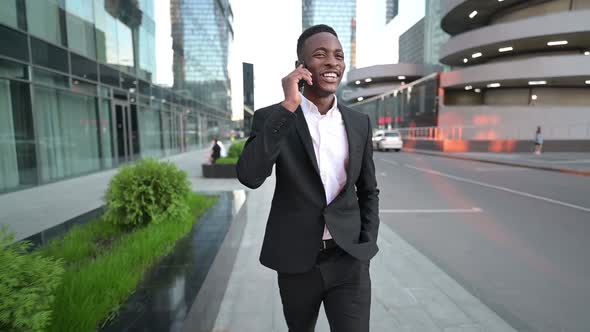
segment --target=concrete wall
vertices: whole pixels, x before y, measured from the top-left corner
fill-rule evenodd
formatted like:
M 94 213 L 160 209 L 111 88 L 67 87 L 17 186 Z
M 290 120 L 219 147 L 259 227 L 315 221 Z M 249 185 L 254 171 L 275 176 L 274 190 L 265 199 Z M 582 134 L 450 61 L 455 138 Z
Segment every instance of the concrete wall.
M 522 139 L 527 140 L 533 138 L 537 125 L 542 127 L 545 139 L 560 140 L 571 140 L 590 139 L 590 106 L 582 107 L 550 106 L 535 105 L 531 106 L 494 106 L 485 105 L 481 106 L 440 106 L 439 111 L 439 128 L 462 128 L 460 138 L 470 140 L 501 139 Z
M 554 0 L 552 1 L 544 2 L 536 4 L 529 4 L 525 7 L 516 10 L 512 9 L 508 9 L 507 11 L 500 13 L 490 21 L 490 25 L 501 23 L 511 22 L 533 17 L 543 16 L 549 14 L 570 10 L 570 0 Z
M 485 45 L 517 41 L 522 39 L 549 36 L 559 34 L 570 34 L 586 32 L 590 31 L 590 11 L 586 10 L 581 10 L 573 12 L 560 12 L 540 17 L 529 18 L 521 21 L 487 26 L 455 36 L 448 41 L 441 49 L 441 57 L 443 64 L 445 58 L 458 53 L 480 48 Z
M 580 77 L 578 81 L 583 83 L 586 78 L 590 76 L 590 56 L 575 55 L 571 56 L 546 56 L 523 60 L 510 61 L 499 63 L 491 63 L 467 68 L 441 74 L 441 87 L 445 88 L 452 87 L 463 87 L 466 85 L 475 85 L 475 83 L 497 82 L 514 79 L 531 80 L 535 79 L 558 78 Z

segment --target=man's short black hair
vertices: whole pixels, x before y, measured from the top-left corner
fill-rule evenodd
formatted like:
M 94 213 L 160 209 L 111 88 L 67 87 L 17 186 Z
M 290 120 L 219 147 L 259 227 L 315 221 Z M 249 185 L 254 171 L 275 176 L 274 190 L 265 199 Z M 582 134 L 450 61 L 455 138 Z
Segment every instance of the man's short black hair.
M 298 40 L 297 45 L 297 54 L 298 60 L 302 61 L 303 55 L 303 47 L 306 40 L 312 36 L 318 33 L 327 32 L 333 34 L 337 39 L 338 37 L 336 31 L 331 27 L 327 25 L 323 24 L 318 24 L 320 25 L 315 25 L 308 28 L 301 34 Z

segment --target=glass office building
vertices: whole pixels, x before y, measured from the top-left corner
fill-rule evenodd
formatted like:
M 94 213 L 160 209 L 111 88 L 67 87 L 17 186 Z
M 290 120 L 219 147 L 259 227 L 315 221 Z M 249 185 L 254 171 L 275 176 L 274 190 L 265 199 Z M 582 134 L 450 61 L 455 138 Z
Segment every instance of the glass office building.
M 451 67 L 442 65 L 439 61 L 440 57 L 440 51 L 442 47 L 448 40 L 450 36 L 442 29 L 440 23 L 442 19 L 443 11 L 440 0 L 426 0 L 424 23 L 424 62 L 426 65 L 437 66 L 442 68 L 446 71 Z
M 231 118 L 231 102 L 230 77 L 228 69 L 229 53 L 234 36 L 233 27 L 233 13 L 228 0 L 171 0 L 172 24 L 172 32 L 174 55 L 173 65 L 174 71 L 174 88 L 183 91 L 187 94 L 195 96 L 200 96 L 202 101 L 228 113 Z
M 155 47 L 154 0 L 2 0 L 0 6 L 0 116 L 0 192 L 6 192 L 116 167 L 122 163 L 149 156 L 160 157 L 185 151 L 197 147 L 210 139 L 212 132 L 208 126 L 212 122 L 230 121 L 225 112 L 184 94 L 152 84 L 151 77 L 155 70 Z
M 302 26 L 304 30 L 314 25 L 321 24 L 325 24 L 331 26 L 337 33 L 345 54 L 345 59 L 347 71 L 353 67 L 351 60 L 356 58 L 352 45 L 356 43 L 355 39 L 356 33 L 356 0 L 302 0 Z

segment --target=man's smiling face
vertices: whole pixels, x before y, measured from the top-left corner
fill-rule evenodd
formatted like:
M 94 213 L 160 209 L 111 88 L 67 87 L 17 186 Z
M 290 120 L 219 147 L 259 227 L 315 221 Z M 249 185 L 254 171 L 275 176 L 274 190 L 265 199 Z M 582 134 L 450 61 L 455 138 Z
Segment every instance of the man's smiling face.
M 319 97 L 327 96 L 335 93 L 341 81 L 345 67 L 344 54 L 342 47 L 337 37 L 330 33 L 326 32 L 322 32 L 313 35 L 306 40 L 303 49 L 303 59 L 305 66 L 312 74 L 313 86 L 305 85 L 306 92 L 311 93 Z

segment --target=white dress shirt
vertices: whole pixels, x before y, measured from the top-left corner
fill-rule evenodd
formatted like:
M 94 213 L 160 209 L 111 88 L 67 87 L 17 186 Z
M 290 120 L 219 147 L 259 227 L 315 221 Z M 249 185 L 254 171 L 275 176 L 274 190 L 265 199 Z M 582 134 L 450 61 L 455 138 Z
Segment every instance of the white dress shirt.
M 311 135 L 315 154 L 326 196 L 327 204 L 330 204 L 337 196 L 344 186 L 347 180 L 346 170 L 349 160 L 347 135 L 341 113 L 338 108 L 336 97 L 334 97 L 334 103 L 331 109 L 324 116 L 320 113 L 316 105 L 301 95 L 302 100 L 301 107 Z M 326 225 L 322 239 L 325 240 L 332 238 Z

